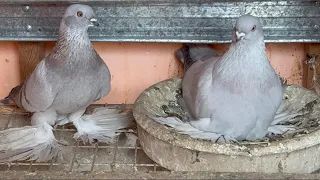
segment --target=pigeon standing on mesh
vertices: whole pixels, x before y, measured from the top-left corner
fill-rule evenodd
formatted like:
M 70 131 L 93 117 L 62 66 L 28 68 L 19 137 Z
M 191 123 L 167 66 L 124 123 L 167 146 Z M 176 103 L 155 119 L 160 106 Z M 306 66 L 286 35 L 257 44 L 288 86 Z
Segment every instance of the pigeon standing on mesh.
M 92 103 L 102 98 L 110 92 L 111 87 L 110 82 L 111 78 L 109 70 L 107 66 L 95 50 L 89 38 L 87 30 L 90 27 L 99 25 L 94 12 L 90 6 L 78 4 L 75 4 L 68 7 L 63 16 L 60 24 L 58 41 L 50 54 L 41 61 L 30 76 L 20 85 L 12 89 L 8 98 L 13 101 L 21 108 L 33 113 L 31 120 L 31 126 L 19 128 L 14 128 L 6 130 L 0 132 L 0 162 L 6 161 L 25 160 L 47 161 L 58 155 L 61 150 L 61 146 L 55 138 L 51 127 L 57 124 L 62 125 L 71 122 L 74 124 L 78 131 L 75 135 L 76 138 L 91 142 L 95 139 L 106 142 L 112 141 L 117 134 L 117 130 L 131 125 L 133 118 L 131 114 L 125 113 L 120 113 L 116 110 L 112 110 L 104 108 L 96 109 L 92 115 L 83 115 L 87 107 Z

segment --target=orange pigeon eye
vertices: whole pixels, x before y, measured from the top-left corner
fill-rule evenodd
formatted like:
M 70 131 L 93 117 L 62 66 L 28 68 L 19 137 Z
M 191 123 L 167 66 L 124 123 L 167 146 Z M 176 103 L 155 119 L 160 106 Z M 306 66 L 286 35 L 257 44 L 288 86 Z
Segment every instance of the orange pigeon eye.
M 83 12 L 79 11 L 77 13 L 78 18 L 79 17 L 83 17 Z

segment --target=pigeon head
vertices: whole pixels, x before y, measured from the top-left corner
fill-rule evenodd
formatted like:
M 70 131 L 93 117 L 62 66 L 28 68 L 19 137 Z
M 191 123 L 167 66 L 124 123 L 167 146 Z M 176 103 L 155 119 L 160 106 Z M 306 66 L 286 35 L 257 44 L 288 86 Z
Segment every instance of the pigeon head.
M 263 33 L 262 26 L 258 17 L 257 17 L 250 15 L 247 14 L 247 15 L 240 16 L 237 20 L 235 24 L 233 36 L 235 36 L 236 37 L 232 37 L 236 40 L 236 42 L 243 40 L 251 40 L 255 41 L 260 38 L 264 39 L 263 38 Z
M 95 19 L 95 14 L 93 10 L 90 6 L 86 5 L 78 4 L 74 4 L 70 6 L 69 6 L 65 12 L 62 22 L 66 27 L 70 28 L 85 29 L 85 30 L 92 26 L 99 26 L 99 22 L 98 24 L 96 17 Z

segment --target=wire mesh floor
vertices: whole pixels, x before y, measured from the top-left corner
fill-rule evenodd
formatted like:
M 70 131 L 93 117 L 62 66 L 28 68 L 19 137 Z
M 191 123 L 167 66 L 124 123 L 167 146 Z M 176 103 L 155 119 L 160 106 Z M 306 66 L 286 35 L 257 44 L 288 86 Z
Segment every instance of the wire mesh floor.
M 63 125 L 65 126 L 55 128 L 54 133 L 57 140 L 61 141 L 65 141 L 68 143 L 72 150 L 64 160 L 58 158 L 46 163 L 24 162 L 15 162 L 3 164 L 0 164 L 0 171 L 40 171 L 93 171 L 98 172 L 133 171 L 149 172 L 152 171 L 168 171 L 168 170 L 158 165 L 149 158 L 143 151 L 139 144 L 135 128 L 130 129 L 118 136 L 115 143 L 111 144 L 97 143 L 92 145 L 83 143 L 82 141 L 73 139 L 73 135 L 77 130 L 71 125 Z M 20 127 L 30 125 L 30 114 L 20 109 L 14 105 L 6 105 L 0 104 L 0 126 L 1 130 L 14 127 Z M 130 108 L 131 105 L 107 105 L 107 107 L 120 109 L 123 108 Z M 88 111 L 92 110 L 95 106 L 93 105 L 88 108 Z
M 54 130 L 55 135 L 57 140 L 62 140 L 67 141 L 72 150 L 67 161 L 62 161 L 58 158 L 46 163 L 24 162 L 13 162 L 9 164 L 0 164 L 0 175 L 1 179 L 75 179 L 79 180 L 82 179 L 320 179 L 320 174 L 294 174 L 278 173 L 274 174 L 264 173 L 224 173 L 202 172 L 172 172 L 158 165 L 149 158 L 147 156 L 140 147 L 135 128 L 131 129 L 121 134 L 113 144 L 104 144 L 100 143 L 92 145 L 87 145 L 73 139 L 73 135 L 76 131 L 72 125 L 65 125 Z M 0 104 L 0 130 L 8 128 L 30 125 L 30 114 L 25 112 L 14 105 L 6 105 Z M 107 105 L 106 107 L 124 109 L 130 108 L 130 105 Z M 87 109 L 89 110 L 95 106 L 91 106 Z

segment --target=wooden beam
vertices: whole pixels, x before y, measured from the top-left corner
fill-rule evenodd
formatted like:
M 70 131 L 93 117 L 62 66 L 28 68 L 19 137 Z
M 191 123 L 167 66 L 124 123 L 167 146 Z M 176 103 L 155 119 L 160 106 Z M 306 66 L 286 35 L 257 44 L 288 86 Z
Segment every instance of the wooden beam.
M 306 63 L 308 59 L 307 54 L 314 54 L 319 55 L 319 56 L 316 60 L 317 63 L 320 63 L 320 45 L 319 43 L 308 43 L 310 44 L 306 44 L 306 51 L 304 71 L 304 75 L 303 86 L 310 89 L 314 88 L 312 80 L 314 76 L 314 74 L 315 72 L 317 76 L 320 77 L 320 66 L 316 65 L 316 69 L 314 71 L 312 64 L 309 63 L 309 64 Z M 319 80 L 318 82 L 320 83 Z
M 33 71 L 39 62 L 44 58 L 45 54 L 45 50 L 44 43 L 42 42 L 19 42 L 18 45 L 19 57 L 20 65 L 20 69 L 21 75 L 20 73 L 21 81 L 22 83 Z
M 166 171 L 150 172 L 123 172 L 119 171 L 113 172 L 90 172 L 86 171 L 80 172 L 53 171 L 38 171 L 34 172 L 26 171 L 19 171 L 10 170 L 6 171 L 0 171 L 0 175 L 1 179 L 54 179 L 58 180 L 67 179 L 73 180 L 92 179 L 156 179 L 192 179 L 216 179 L 220 180 L 239 179 L 289 179 L 320 179 L 320 174 L 300 174 L 278 173 L 225 173 L 203 172 L 170 172 Z

